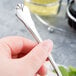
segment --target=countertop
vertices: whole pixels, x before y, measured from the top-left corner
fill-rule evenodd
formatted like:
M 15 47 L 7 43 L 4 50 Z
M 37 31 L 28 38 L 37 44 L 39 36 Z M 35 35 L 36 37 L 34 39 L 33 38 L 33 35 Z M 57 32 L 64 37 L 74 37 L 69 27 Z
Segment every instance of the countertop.
M 62 29 L 62 31 L 54 30 L 54 32 L 50 33 L 47 29 L 48 27 L 46 26 L 38 20 L 35 16 L 36 15 L 32 15 L 32 17 L 36 25 L 36 27 L 38 31 L 43 39 L 43 40 L 47 39 L 51 39 L 52 40 L 54 44 L 54 49 L 53 47 L 52 53 L 53 57 L 56 62 L 56 63 L 61 64 L 66 66 L 70 66 L 71 65 L 76 67 L 76 31 L 75 31 L 71 28 L 69 26 L 67 22 L 66 16 L 65 15 L 66 15 L 64 11 L 64 16 L 62 13 L 62 11 L 58 16 L 53 18 L 49 17 L 43 17 L 43 19 L 47 21 L 48 23 L 49 21 L 49 25 L 53 25 L 55 27 L 59 29 Z M 34 40 L 33 38 L 23 24 L 19 21 L 15 15 L 16 11 L 15 9 L 18 2 L 19 3 L 23 3 L 23 1 L 21 0 L 1 0 L 0 3 L 0 38 L 2 38 L 8 36 L 22 36 L 28 38 L 32 40 Z M 65 7 L 64 9 L 66 9 Z

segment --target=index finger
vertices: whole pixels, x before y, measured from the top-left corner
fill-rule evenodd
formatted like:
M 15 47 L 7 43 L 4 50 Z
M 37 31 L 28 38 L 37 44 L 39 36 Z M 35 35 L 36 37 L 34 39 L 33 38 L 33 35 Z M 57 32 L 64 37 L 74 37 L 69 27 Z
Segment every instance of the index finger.
M 37 43 L 34 42 L 32 41 L 23 37 L 18 37 L 18 36 L 10 36 L 10 37 L 5 37 L 5 38 L 0 39 L 0 44 L 2 46 L 2 48 L 4 48 L 4 50 L 6 50 L 6 47 L 5 46 L 8 46 L 9 49 L 10 49 L 12 55 L 16 55 L 16 54 L 19 54 L 20 52 L 25 52 L 25 53 L 28 53 L 33 47 L 36 46 Z M 6 45 L 4 46 L 4 45 Z M 1 48 L 1 47 L 0 48 Z M 8 52 L 8 51 L 7 51 Z

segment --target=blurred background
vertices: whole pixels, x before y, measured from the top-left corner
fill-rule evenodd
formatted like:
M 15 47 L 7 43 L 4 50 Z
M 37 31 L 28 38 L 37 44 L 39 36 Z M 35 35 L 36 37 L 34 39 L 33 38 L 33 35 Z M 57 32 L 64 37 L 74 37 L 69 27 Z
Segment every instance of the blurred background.
M 53 40 L 54 44 L 54 47 L 52 51 L 53 58 L 55 59 L 56 63 L 61 64 L 66 66 L 70 66 L 71 65 L 76 67 L 76 31 L 74 30 L 70 27 L 69 26 L 67 21 L 66 12 L 67 4 L 67 0 L 63 0 L 62 3 L 62 5 L 60 11 L 56 17 L 46 16 L 47 17 L 41 16 L 41 18 L 50 25 L 48 26 L 51 26 L 51 25 L 55 27 L 50 29 L 54 31 L 50 32 L 48 31 L 48 27 L 40 21 L 39 20 L 36 16 L 35 14 L 31 13 L 32 14 L 32 18 L 34 21 L 36 25 L 36 27 L 38 30 L 38 31 L 40 34 L 43 40 L 48 39 L 49 39 Z M 2 38 L 8 36 L 22 36 L 28 38 L 32 40 L 34 40 L 28 31 L 23 24 L 19 21 L 15 15 L 16 11 L 16 8 L 15 10 L 17 3 L 24 3 L 24 1 L 22 0 L 1 0 L 0 5 L 0 38 Z

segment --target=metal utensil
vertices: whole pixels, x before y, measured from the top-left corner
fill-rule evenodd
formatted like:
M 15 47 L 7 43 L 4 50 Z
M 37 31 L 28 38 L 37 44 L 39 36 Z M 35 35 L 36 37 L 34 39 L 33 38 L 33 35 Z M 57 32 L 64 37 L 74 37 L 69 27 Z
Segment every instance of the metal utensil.
M 48 27 L 48 31 L 51 33 L 55 32 L 53 31 L 58 31 L 66 33 L 67 31 L 64 29 L 56 27 L 48 23 L 39 16 L 35 14 L 36 18 L 42 23 L 46 26 Z
M 38 43 L 42 42 L 42 39 L 37 31 L 35 27 L 35 25 L 31 17 L 30 11 L 29 10 L 27 6 L 23 6 L 23 4 L 21 5 L 22 4 L 18 4 L 16 8 L 16 15 L 22 22 L 22 24 L 23 22 L 25 26 L 30 32 L 34 38 Z M 58 67 L 54 61 L 52 57 L 52 55 L 48 55 L 50 56 L 48 58 L 53 67 L 57 74 L 57 76 L 62 76 L 62 75 Z

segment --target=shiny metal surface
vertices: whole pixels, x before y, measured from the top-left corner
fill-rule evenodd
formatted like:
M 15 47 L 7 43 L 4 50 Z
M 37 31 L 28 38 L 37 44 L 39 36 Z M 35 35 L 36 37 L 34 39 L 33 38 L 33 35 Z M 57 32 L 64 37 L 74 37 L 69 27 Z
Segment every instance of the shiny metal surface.
M 30 11 L 29 11 L 28 7 L 24 6 L 22 9 L 22 5 L 18 4 L 16 10 L 17 10 L 16 14 L 18 18 L 22 21 L 22 24 L 23 22 L 25 26 L 30 32 L 34 38 L 38 43 L 42 42 L 42 39 L 37 31 L 37 30 L 33 21 L 31 17 Z M 52 55 L 48 55 L 50 56 L 48 58 L 53 67 L 57 74 L 57 76 L 62 76 L 62 75 L 58 67 L 52 57 Z M 30 21 L 29 23 L 27 22 Z M 28 19 L 28 20 L 27 21 L 27 19 Z

